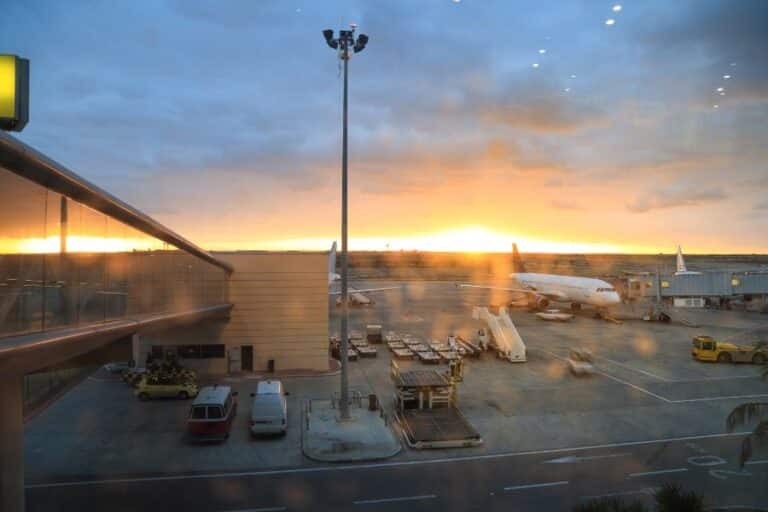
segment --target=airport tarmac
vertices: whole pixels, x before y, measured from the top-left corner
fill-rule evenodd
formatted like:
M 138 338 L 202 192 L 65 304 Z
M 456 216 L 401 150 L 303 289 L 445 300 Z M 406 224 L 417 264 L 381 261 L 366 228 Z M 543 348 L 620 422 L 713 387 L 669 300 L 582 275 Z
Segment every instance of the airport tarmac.
M 528 349 L 528 362 L 512 364 L 485 353 L 481 359 L 466 361 L 464 382 L 458 386 L 458 406 L 484 439 L 482 447 L 418 451 L 405 449 L 391 460 L 395 463 L 547 450 L 566 450 L 679 438 L 701 439 L 725 433 L 725 418 L 733 407 L 746 401 L 768 398 L 768 384 L 759 378 L 759 368 L 751 365 L 725 365 L 696 362 L 690 355 L 691 336 L 701 333 L 724 336 L 768 324 L 768 316 L 754 313 L 714 311 L 700 312 L 700 328 L 635 320 L 616 324 L 593 318 L 591 311 L 583 310 L 572 322 L 560 323 L 541 321 L 528 311 L 515 309 L 509 313 Z M 138 402 L 128 387 L 99 371 L 36 417 L 26 427 L 25 449 L 27 484 L 41 486 L 52 483 L 124 476 L 183 474 L 318 466 L 301 455 L 299 420 L 302 401 L 307 398 L 325 398 L 338 389 L 338 376 L 284 379 L 289 398 L 289 433 L 283 439 L 251 440 L 247 433 L 248 399 L 243 400 L 231 439 L 221 445 L 191 446 L 181 440 L 189 403 L 176 401 Z M 351 308 L 350 325 L 353 331 L 364 332 L 365 324 L 380 324 L 387 330 L 443 341 L 450 333 L 471 337 L 482 324 L 470 318 L 472 306 L 501 302 L 486 292 L 463 293 L 449 282 L 410 282 L 400 290 L 376 294 L 374 307 Z M 378 345 L 378 357 L 350 362 L 350 387 L 364 394 L 376 393 L 391 414 L 393 387 L 389 378 L 390 355 L 385 345 Z M 571 376 L 563 359 L 572 346 L 588 348 L 595 355 L 597 374 L 584 378 Z M 245 397 L 256 381 L 245 377 L 219 379 L 234 386 Z M 634 473 L 655 469 L 650 458 L 633 465 Z M 331 305 L 330 333 L 337 332 L 339 309 Z M 717 453 L 731 467 L 738 453 Z M 389 281 L 354 284 L 388 286 Z M 431 368 L 414 362 L 400 365 Z

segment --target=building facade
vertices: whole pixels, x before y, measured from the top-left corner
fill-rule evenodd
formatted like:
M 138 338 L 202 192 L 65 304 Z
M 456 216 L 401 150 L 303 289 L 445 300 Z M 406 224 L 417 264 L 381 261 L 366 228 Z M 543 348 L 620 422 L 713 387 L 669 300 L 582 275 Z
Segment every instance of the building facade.
M 146 361 L 147 357 L 161 357 L 167 353 L 174 355 L 185 366 L 208 375 L 277 372 L 325 372 L 329 370 L 328 344 L 328 285 L 327 268 L 328 254 L 323 252 L 273 252 L 241 251 L 224 253 L 214 253 L 216 257 L 232 265 L 234 271 L 229 282 L 229 297 L 234 306 L 227 322 L 142 336 L 138 361 Z

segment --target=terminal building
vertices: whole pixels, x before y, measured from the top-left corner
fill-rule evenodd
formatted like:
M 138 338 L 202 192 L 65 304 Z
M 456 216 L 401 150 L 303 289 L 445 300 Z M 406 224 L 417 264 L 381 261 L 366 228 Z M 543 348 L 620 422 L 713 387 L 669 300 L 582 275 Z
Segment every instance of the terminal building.
M 723 270 L 684 274 L 640 272 L 628 273 L 621 287 L 625 287 L 625 295 L 631 299 L 652 298 L 657 297 L 678 307 L 729 307 L 736 304 L 743 304 L 745 308 L 758 311 L 768 311 L 768 271 L 741 271 Z
M 23 510 L 23 415 L 58 394 L 71 383 L 105 362 L 132 360 L 141 367 L 149 355 L 174 354 L 185 365 L 205 374 L 219 375 L 247 372 L 294 372 L 321 373 L 329 371 L 327 253 L 270 253 L 250 251 L 212 254 L 9 135 L 0 132 L 0 411 L 0 511 Z

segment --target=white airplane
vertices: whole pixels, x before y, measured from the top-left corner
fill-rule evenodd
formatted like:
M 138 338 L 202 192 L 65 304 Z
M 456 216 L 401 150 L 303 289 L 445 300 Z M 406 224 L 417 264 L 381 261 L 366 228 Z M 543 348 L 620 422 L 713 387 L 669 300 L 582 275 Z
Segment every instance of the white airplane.
M 604 313 L 611 307 L 621 303 L 621 299 L 615 288 L 610 284 L 600 279 L 574 276 L 534 273 L 527 273 L 515 243 L 513 245 L 513 272 L 508 276 L 518 283 L 519 287 L 501 287 L 465 284 L 458 285 L 462 288 L 480 288 L 507 291 L 525 295 L 528 307 L 538 310 L 545 310 L 551 302 L 570 302 L 573 309 L 578 309 L 582 305 L 589 305 L 597 308 L 599 312 Z
M 680 245 L 678 245 L 676 265 L 676 269 L 675 276 L 686 275 L 701 275 L 701 272 L 687 270 L 686 264 L 685 263 Z
M 348 299 L 350 305 L 365 306 L 372 305 L 373 301 L 363 294 L 365 293 L 389 290 L 400 289 L 400 286 L 375 288 L 359 289 L 348 286 Z M 340 281 L 341 276 L 335 272 L 336 264 L 336 257 L 337 245 L 334 240 L 329 254 L 328 267 L 328 282 L 329 286 L 336 282 Z M 329 296 L 339 296 L 336 300 L 336 305 L 341 307 L 341 290 L 329 290 Z

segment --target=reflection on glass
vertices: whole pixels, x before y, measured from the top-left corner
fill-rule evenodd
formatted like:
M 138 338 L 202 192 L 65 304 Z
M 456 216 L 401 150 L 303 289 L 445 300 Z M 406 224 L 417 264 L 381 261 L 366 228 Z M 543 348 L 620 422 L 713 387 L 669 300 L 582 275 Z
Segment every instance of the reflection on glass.
M 30 332 L 59 327 L 90 324 L 146 314 L 181 311 L 226 302 L 228 277 L 225 271 L 90 208 L 26 180 L 0 167 L 0 336 Z

